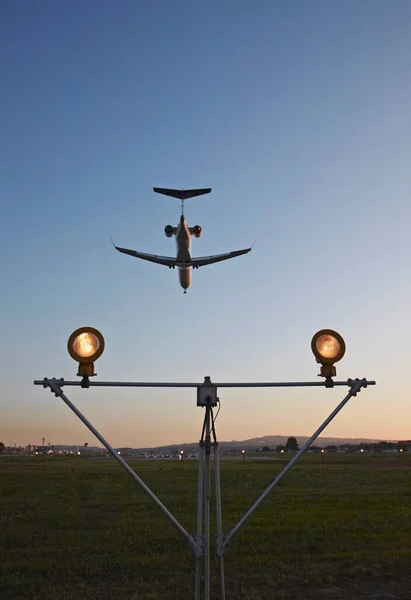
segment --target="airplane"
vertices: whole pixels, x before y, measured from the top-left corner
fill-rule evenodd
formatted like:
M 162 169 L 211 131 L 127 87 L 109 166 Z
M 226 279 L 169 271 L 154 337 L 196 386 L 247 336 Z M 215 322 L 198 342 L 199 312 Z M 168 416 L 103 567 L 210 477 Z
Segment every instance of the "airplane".
M 191 268 L 195 269 L 210 264 L 230 259 L 247 253 L 251 251 L 252 247 L 227 253 L 202 257 L 191 257 L 191 235 L 199 239 L 202 234 L 202 228 L 198 225 L 191 227 L 188 226 L 184 216 L 184 201 L 187 199 L 210 193 L 212 188 L 188 190 L 179 190 L 153 187 L 154 192 L 179 199 L 181 200 L 181 216 L 177 227 L 168 224 L 164 229 L 165 235 L 169 238 L 175 235 L 176 239 L 177 253 L 176 258 L 149 254 L 128 249 L 118 247 L 113 243 L 114 247 L 120 252 L 138 258 L 173 268 L 177 267 L 179 270 L 179 282 L 185 294 L 191 283 Z

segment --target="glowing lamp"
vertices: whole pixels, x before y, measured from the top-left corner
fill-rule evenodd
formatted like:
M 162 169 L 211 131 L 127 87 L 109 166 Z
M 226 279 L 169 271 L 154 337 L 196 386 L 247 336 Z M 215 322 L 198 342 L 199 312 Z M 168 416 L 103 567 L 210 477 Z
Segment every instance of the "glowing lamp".
M 317 362 L 322 365 L 320 373 L 321 376 L 329 378 L 336 375 L 336 370 L 334 364 L 340 360 L 344 356 L 346 347 L 342 336 L 336 332 L 330 329 L 325 329 L 317 332 L 313 337 L 311 343 L 311 348 Z
M 78 375 L 84 377 L 90 377 L 95 375 L 94 368 L 94 361 L 100 357 L 104 350 L 105 344 L 103 336 L 98 330 L 91 327 L 82 327 L 73 332 L 69 338 L 68 343 L 68 351 L 70 355 L 75 361 L 79 363 Z

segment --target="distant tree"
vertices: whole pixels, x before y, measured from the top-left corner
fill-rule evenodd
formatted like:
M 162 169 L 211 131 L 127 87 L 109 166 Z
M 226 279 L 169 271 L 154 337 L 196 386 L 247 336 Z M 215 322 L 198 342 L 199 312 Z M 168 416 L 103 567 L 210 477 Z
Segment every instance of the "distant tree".
M 262 448 L 262 452 L 271 452 L 271 449 L 267 446 L 265 446 Z
M 276 448 L 276 452 L 280 452 L 285 450 L 286 449 L 284 445 L 277 445 Z
M 5 448 L 5 446 L 3 442 L 0 442 L 0 453 L 4 453 L 3 452 Z
M 299 449 L 297 441 L 298 440 L 294 437 L 289 437 L 286 443 L 286 451 L 298 451 Z

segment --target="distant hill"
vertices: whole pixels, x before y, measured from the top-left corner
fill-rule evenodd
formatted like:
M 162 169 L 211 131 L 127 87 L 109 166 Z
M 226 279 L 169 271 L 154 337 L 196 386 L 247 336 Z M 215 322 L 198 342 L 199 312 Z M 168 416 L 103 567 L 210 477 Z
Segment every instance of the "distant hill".
M 260 450 L 265 446 L 274 449 L 279 445 L 285 445 L 289 436 L 281 435 L 269 435 L 260 437 L 243 440 L 219 441 L 219 446 L 222 451 L 232 451 L 244 449 L 251 451 Z M 115 448 L 128 452 L 145 451 L 164 453 L 174 452 L 183 449 L 188 452 L 196 452 L 198 449 L 198 442 L 191 442 L 189 443 L 173 444 L 162 446 L 135 448 L 119 446 Z M 383 440 L 379 439 L 363 438 L 354 438 L 320 437 L 315 440 L 314 445 L 321 447 L 332 445 L 339 446 L 345 444 L 350 444 L 357 445 L 363 443 L 376 443 Z M 54 445 L 54 450 L 66 450 L 70 451 L 85 450 L 84 446 L 72 445 Z M 300 447 L 310 438 L 307 436 L 295 436 Z M 101 452 L 104 448 L 95 446 L 88 446 L 87 452 Z M 397 440 L 387 440 L 387 442 L 396 442 Z
M 219 441 L 219 446 L 222 451 L 226 451 L 238 449 L 243 449 L 254 450 L 260 449 L 264 446 L 268 446 L 272 450 L 278 445 L 285 445 L 289 436 L 279 435 L 270 435 L 246 440 Z M 361 438 L 354 438 L 320 437 L 315 440 L 314 444 L 320 447 L 324 447 L 330 445 L 334 445 L 338 446 L 345 444 L 378 443 L 381 439 Z M 184 449 L 187 451 L 195 451 L 198 447 L 198 442 L 174 444 L 164 446 L 160 446 L 148 448 L 138 448 L 142 451 L 154 451 L 161 452 L 172 451 L 178 449 Z M 309 439 L 309 436 L 295 436 L 300 447 Z M 390 442 L 395 440 L 383 440 Z

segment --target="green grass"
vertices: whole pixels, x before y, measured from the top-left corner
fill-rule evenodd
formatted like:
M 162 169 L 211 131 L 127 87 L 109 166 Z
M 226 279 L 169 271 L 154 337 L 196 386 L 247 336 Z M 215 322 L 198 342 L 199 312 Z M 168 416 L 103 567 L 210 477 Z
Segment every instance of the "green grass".
M 44 457 L 4 458 L 0 458 L 0 598 L 7 600 L 181 600 L 193 597 L 194 559 L 182 536 L 121 467 L 112 460 L 81 460 L 79 469 L 76 458 Z M 307 455 L 290 472 L 240 531 L 225 556 L 227 600 L 384 600 L 409 600 L 411 596 L 411 456 L 326 454 L 322 465 L 322 455 Z M 197 462 L 186 460 L 183 468 L 175 461 L 133 461 L 129 462 L 189 532 L 195 532 Z M 249 455 L 243 469 L 241 459 L 221 461 L 221 476 L 224 532 L 232 527 L 280 470 L 283 461 L 253 460 Z M 212 583 L 213 598 L 218 598 L 218 579 L 213 542 Z

